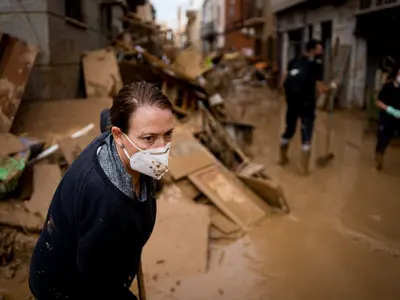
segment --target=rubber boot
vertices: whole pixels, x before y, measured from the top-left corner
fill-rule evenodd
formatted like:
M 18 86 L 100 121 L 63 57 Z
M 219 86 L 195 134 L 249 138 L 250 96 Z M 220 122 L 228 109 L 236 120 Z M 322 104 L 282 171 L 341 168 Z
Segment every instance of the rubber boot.
M 301 170 L 304 176 L 309 174 L 309 164 L 311 155 L 311 151 L 307 150 L 302 150 L 301 159 Z
M 287 153 L 288 155 L 288 152 L 289 144 L 281 144 L 280 149 L 280 159 L 279 164 L 282 166 L 286 165 L 289 161 Z
M 379 152 L 376 152 L 375 158 L 376 168 L 379 171 L 381 171 L 383 167 L 383 153 Z

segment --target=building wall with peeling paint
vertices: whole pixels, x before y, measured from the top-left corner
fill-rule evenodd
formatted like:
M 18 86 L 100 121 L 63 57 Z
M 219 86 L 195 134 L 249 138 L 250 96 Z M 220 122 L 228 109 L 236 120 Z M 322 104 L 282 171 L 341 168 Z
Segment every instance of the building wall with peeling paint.
M 0 30 L 20 38 L 28 42 L 39 46 L 41 50 L 32 72 L 23 98 L 30 101 L 75 98 L 84 95 L 81 66 L 80 65 L 82 52 L 100 48 L 106 46 L 108 42 L 101 20 L 101 6 L 102 0 L 90 0 L 82 1 L 83 22 L 84 26 L 66 21 L 65 8 L 65 0 L 0 0 Z M 118 17 L 123 15 L 122 8 L 116 7 L 113 12 L 113 27 L 121 27 Z
M 358 7 L 358 0 L 350 0 L 340 6 L 325 5 L 316 9 L 291 9 L 277 13 L 278 31 L 280 34 L 282 43 L 280 57 L 281 69 L 284 70 L 289 60 L 293 58 L 295 52 L 289 40 L 288 33 L 293 30 L 303 29 L 303 46 L 310 36 L 319 39 L 321 38 L 321 22 L 332 21 L 332 33 L 331 42 L 333 46 L 335 39 L 339 38 L 341 44 L 351 45 L 351 52 L 347 78 L 345 78 L 345 87 L 342 106 L 353 107 L 363 107 L 364 103 L 364 95 L 366 70 L 367 50 L 365 41 L 355 36 L 354 33 L 356 26 L 356 17 L 354 14 Z M 312 33 L 309 33 L 309 25 L 312 25 Z

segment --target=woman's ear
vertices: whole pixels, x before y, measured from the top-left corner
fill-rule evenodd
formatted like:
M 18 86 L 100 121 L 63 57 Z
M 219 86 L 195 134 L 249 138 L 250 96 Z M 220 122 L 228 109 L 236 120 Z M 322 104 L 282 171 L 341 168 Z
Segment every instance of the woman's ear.
M 112 127 L 111 128 L 111 132 L 115 141 L 120 147 L 124 147 L 123 142 L 122 136 L 123 134 L 120 128 L 114 126 Z

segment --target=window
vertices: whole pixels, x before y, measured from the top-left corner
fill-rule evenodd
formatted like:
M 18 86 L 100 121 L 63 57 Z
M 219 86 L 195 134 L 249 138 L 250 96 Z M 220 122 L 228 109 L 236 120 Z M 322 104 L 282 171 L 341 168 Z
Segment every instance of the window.
M 83 17 L 82 5 L 81 0 L 64 0 L 65 2 L 65 13 L 66 17 L 76 20 L 80 22 L 84 22 Z

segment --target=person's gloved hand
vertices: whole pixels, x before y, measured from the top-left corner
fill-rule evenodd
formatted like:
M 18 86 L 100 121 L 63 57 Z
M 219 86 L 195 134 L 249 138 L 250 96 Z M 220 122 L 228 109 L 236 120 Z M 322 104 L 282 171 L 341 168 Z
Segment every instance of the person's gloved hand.
M 400 110 L 398 110 L 390 106 L 388 106 L 386 110 L 387 113 L 398 119 L 400 119 Z

